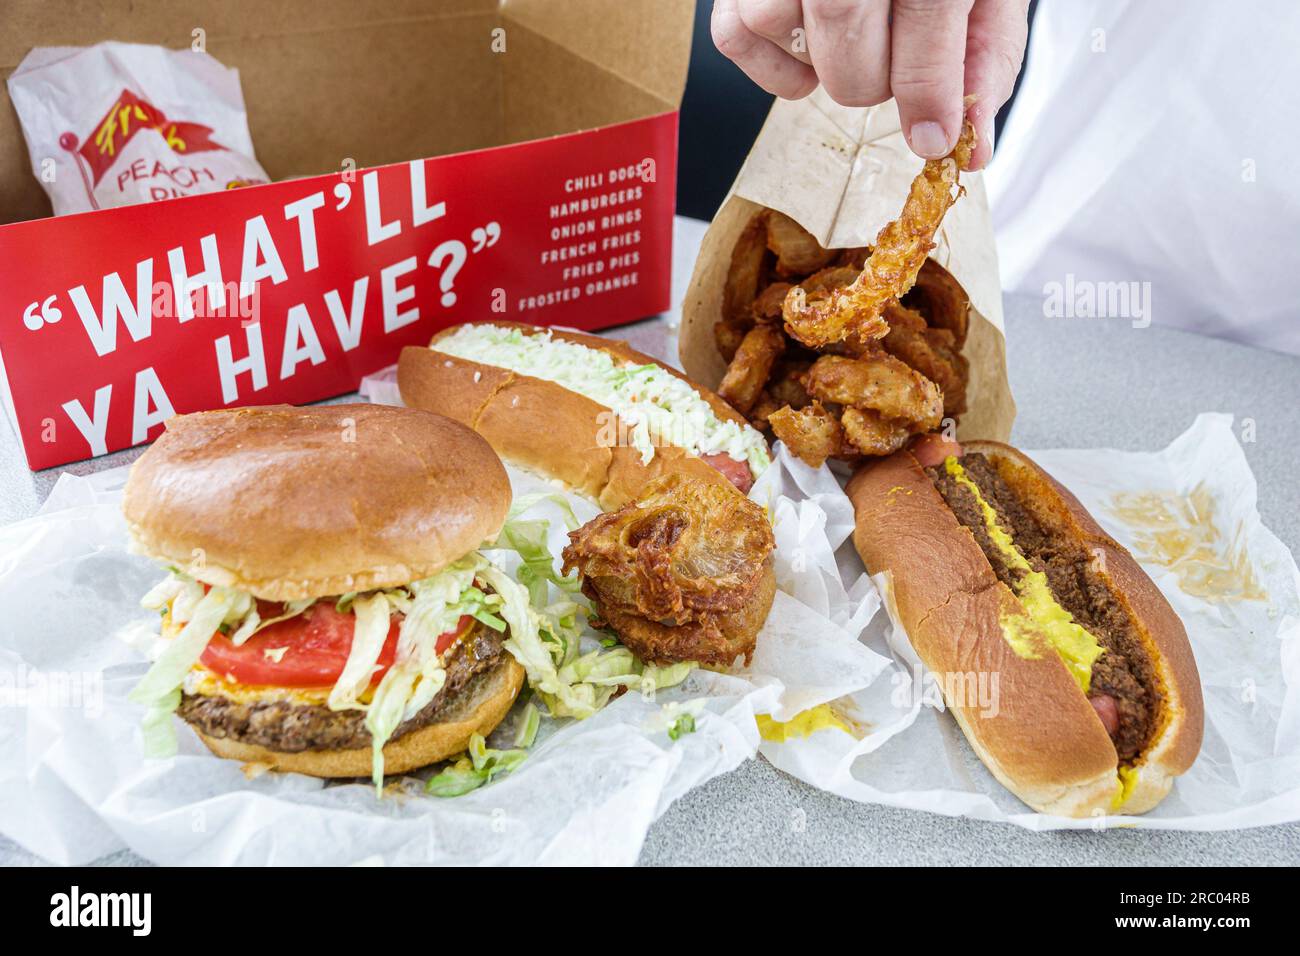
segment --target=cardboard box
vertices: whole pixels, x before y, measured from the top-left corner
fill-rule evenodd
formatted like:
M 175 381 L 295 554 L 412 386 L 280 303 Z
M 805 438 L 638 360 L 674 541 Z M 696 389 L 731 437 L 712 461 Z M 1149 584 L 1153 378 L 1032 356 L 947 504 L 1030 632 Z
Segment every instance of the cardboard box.
M 492 317 L 594 329 L 629 321 L 668 308 L 675 181 L 677 113 L 689 56 L 692 0 L 368 0 L 199 3 L 191 0 L 10 0 L 0 41 L 0 68 L 8 76 L 32 46 L 88 45 L 107 39 L 202 48 L 240 72 L 257 158 L 273 178 L 307 176 L 268 185 L 56 218 L 33 172 L 12 105 L 0 110 L 0 246 L 0 358 L 7 408 L 34 470 L 155 439 L 169 414 L 233 405 L 312 401 L 354 390 L 360 379 L 447 324 Z

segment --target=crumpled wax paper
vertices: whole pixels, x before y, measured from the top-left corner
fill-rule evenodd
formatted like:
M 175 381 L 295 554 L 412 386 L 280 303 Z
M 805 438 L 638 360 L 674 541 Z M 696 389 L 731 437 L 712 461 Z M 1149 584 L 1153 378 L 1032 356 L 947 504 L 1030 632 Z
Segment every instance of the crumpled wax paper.
M 853 718 L 851 734 L 830 729 L 787 742 L 764 741 L 760 752 L 777 767 L 823 789 L 854 800 L 1013 823 L 1033 830 L 1113 826 L 1214 831 L 1300 820 L 1300 573 L 1290 552 L 1261 522 L 1256 507 L 1256 484 L 1228 414 L 1204 414 L 1163 452 L 1137 453 L 1102 449 L 1029 452 L 1030 456 L 1071 490 L 1111 535 L 1133 553 L 1185 623 L 1204 687 L 1206 720 L 1204 743 L 1199 758 L 1159 807 L 1141 816 L 1102 816 L 1079 820 L 1035 814 L 997 783 L 968 746 L 902 632 L 883 614 L 863 635 L 869 646 L 893 658 L 888 672 L 840 708 Z M 875 583 L 887 595 L 889 577 L 880 574 Z
M 842 585 L 834 554 L 852 529 L 851 509 L 831 477 L 783 457 L 757 482 L 752 495 L 774 513 L 779 591 L 750 666 L 726 674 L 702 671 L 649 700 L 631 690 L 588 721 L 543 721 L 537 743 L 518 769 L 465 796 L 447 799 L 427 798 L 414 778 L 378 799 L 367 781 L 328 784 L 301 775 L 264 773 L 248 780 L 237 762 L 214 758 L 178 719 L 179 754 L 168 761 L 143 758 L 139 725 L 142 709 L 125 698 L 147 667 L 141 652 L 112 635 L 151 615 L 137 601 L 163 573 L 150 560 L 128 552 L 120 501 L 125 468 L 80 478 L 64 474 L 38 516 L 0 529 L 0 598 L 7 627 L 0 637 L 0 692 L 9 694 L 0 711 L 0 831 L 48 860 L 76 865 L 124 847 L 166 864 L 523 863 L 632 863 L 650 825 L 681 794 L 753 757 L 760 741 L 754 715 L 771 712 L 777 720 L 868 686 L 890 663 L 856 639 L 880 603 L 865 576 L 849 591 Z M 696 730 L 672 741 L 665 730 L 669 703 L 696 711 Z M 535 514 L 551 519 L 553 553 L 566 541 L 560 508 L 547 502 Z M 553 485 L 512 470 L 516 498 Z M 595 505 L 569 495 L 580 521 L 595 515 Z

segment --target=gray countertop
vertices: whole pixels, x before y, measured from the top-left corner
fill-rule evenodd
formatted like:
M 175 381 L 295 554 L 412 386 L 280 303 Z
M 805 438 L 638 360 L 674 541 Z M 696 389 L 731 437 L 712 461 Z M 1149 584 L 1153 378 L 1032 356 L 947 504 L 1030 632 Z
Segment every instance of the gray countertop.
M 1294 552 L 1300 545 L 1300 523 L 1293 480 L 1300 440 L 1300 359 L 1156 327 L 1134 328 L 1126 321 L 1044 318 L 1039 298 L 1006 299 L 1010 380 L 1020 410 L 1012 438 L 1022 448 L 1099 447 L 1146 450 L 1160 449 L 1187 428 L 1200 411 L 1224 411 L 1255 422 L 1255 441 L 1243 445 L 1259 485 L 1259 509 L 1264 521 Z M 1300 824 L 1218 833 L 1122 830 L 1033 833 L 1015 827 L 857 803 L 816 790 L 757 759 L 683 796 L 651 829 L 640 858 L 643 864 L 808 864 L 1251 865 L 1300 863 Z M 32 515 L 51 488 L 58 471 L 29 473 L 9 427 L 0 425 L 0 523 Z M 24 865 L 41 862 L 10 841 L 0 837 L 0 865 Z M 129 461 L 135 453 L 124 452 L 64 469 L 85 474 Z M 119 865 L 139 864 L 139 858 L 124 851 L 101 862 Z M 647 327 L 643 323 L 616 332 L 636 341 Z

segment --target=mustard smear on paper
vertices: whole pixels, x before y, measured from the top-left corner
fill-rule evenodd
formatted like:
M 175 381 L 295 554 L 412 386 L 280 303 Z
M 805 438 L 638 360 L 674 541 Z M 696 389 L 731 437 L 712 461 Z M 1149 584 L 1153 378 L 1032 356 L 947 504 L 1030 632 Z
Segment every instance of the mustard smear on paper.
M 1215 501 L 1204 485 L 1198 485 L 1187 496 L 1167 493 L 1117 493 L 1109 500 L 1108 510 L 1134 533 L 1134 548 L 1141 558 L 1167 568 L 1176 575 L 1181 590 L 1192 596 L 1210 600 L 1232 599 L 1266 601 L 1269 596 L 1258 581 L 1246 550 L 1243 531 L 1238 527 L 1229 536 L 1222 533 L 1217 519 Z
M 824 703 L 798 713 L 788 721 L 782 722 L 777 721 L 767 714 L 756 715 L 755 719 L 762 739 L 771 742 L 782 742 L 792 739 L 807 737 L 820 730 L 831 728 L 852 734 L 848 725 L 834 713 L 829 703 Z

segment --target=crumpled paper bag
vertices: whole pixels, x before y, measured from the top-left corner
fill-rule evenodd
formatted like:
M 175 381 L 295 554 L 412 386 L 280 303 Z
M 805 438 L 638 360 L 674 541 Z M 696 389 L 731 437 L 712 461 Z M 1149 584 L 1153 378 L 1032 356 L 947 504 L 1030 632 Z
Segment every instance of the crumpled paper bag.
M 760 752 L 777 767 L 813 785 L 854 800 L 1011 823 L 1035 830 L 1115 826 L 1215 831 L 1300 820 L 1300 572 L 1290 551 L 1261 523 L 1256 507 L 1256 484 L 1227 414 L 1204 414 L 1163 452 L 1137 453 L 1103 449 L 1030 452 L 1030 456 L 1070 489 L 1111 535 L 1132 551 L 1184 621 L 1204 687 L 1206 718 L 1204 744 L 1196 762 L 1155 810 L 1140 816 L 1105 815 L 1079 820 L 1036 814 L 1003 789 L 974 755 L 902 631 L 883 616 L 866 633 L 867 645 L 893 658 L 888 673 L 842 705 L 862 730 L 851 734 L 828 729 L 791 742 L 763 742 Z M 888 574 L 874 579 L 890 609 Z
M 880 230 L 899 215 L 911 183 L 924 164 L 907 148 L 894 100 L 868 108 L 841 107 L 820 89 L 798 102 L 777 99 L 732 187 L 705 235 L 683 303 L 678 349 L 682 367 L 696 381 L 716 388 L 727 367 L 714 343 L 713 326 L 721 316 L 723 290 L 735 242 L 756 211 L 767 206 L 789 215 L 829 249 L 873 245 Z M 960 418 L 956 436 L 1007 440 L 1016 413 L 1008 382 L 1000 280 L 992 227 L 982 173 L 962 173 L 964 194 L 947 213 L 935 237 L 936 247 L 929 256 L 951 273 L 971 298 L 971 322 L 963 353 L 971 363 L 967 411 Z

